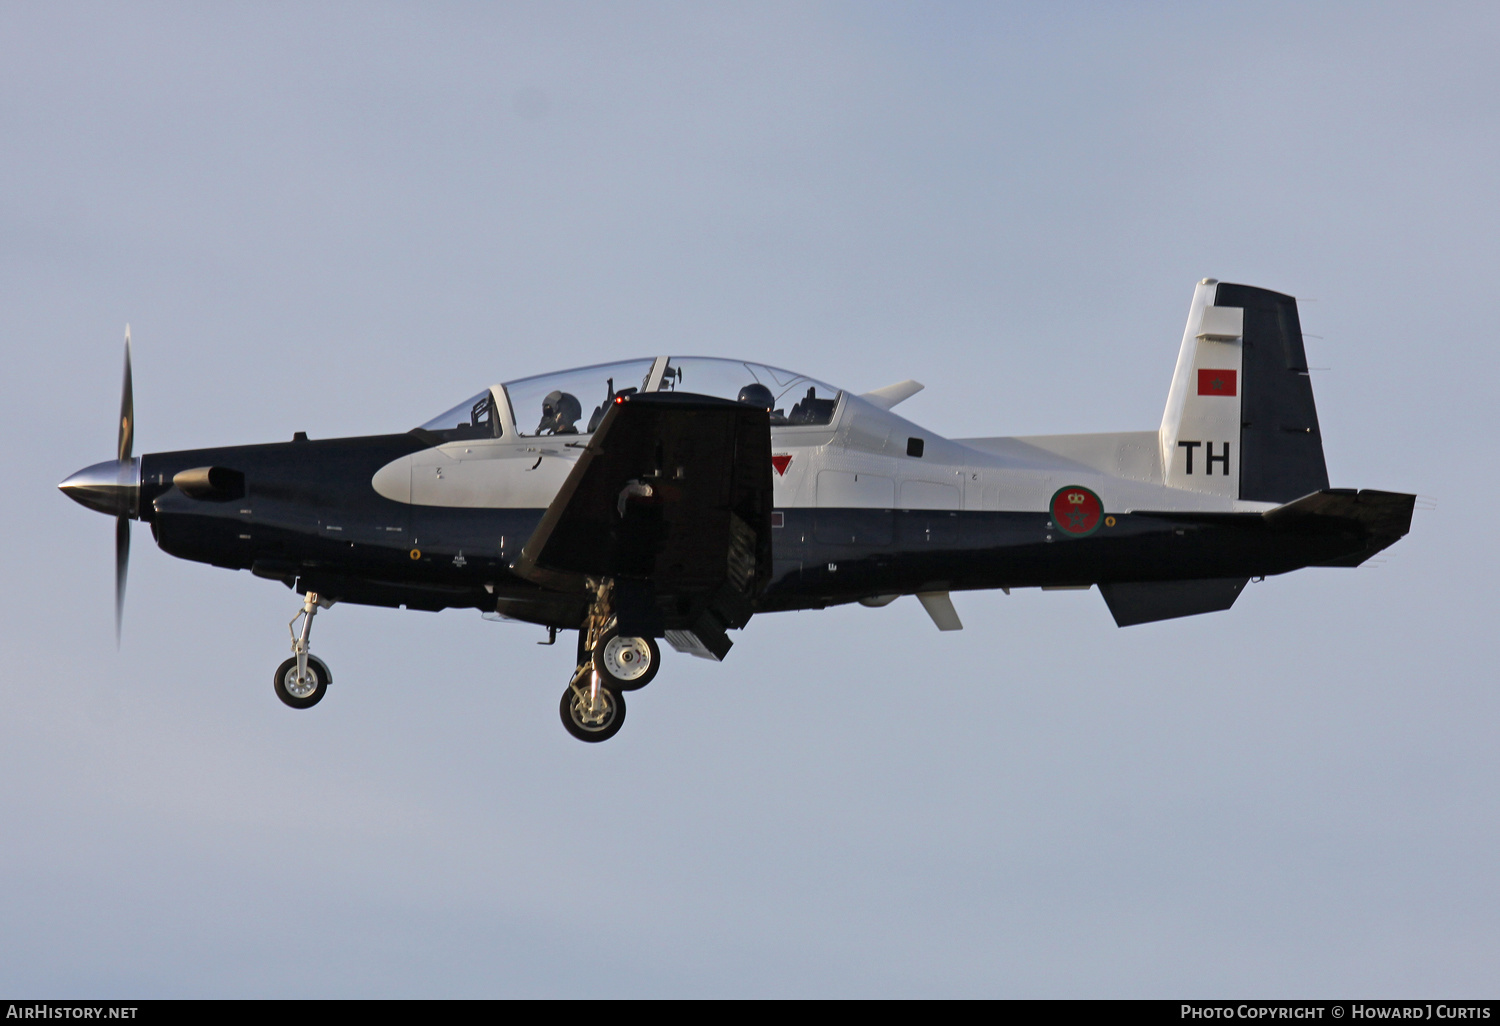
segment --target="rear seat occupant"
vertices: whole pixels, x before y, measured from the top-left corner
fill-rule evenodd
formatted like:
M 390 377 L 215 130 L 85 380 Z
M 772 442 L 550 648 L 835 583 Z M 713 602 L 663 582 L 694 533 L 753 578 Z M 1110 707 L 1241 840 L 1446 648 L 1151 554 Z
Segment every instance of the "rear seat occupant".
M 555 390 L 549 393 L 543 400 L 543 415 L 537 429 L 539 435 L 548 434 L 557 435 L 578 433 L 577 422 L 582 414 L 582 408 L 578 399 L 569 393 Z

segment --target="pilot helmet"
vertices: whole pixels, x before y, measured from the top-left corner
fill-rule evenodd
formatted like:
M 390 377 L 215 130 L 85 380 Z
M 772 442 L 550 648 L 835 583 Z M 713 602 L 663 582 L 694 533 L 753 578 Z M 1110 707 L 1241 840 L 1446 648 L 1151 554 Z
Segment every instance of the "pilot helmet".
M 775 398 L 768 386 L 758 383 L 753 383 L 743 387 L 738 393 L 737 401 L 768 410 L 775 406 Z
M 570 394 L 559 390 L 553 390 L 543 400 L 543 415 L 538 427 L 538 433 L 550 432 L 555 434 L 562 433 L 577 433 L 576 423 L 582 415 L 582 408 L 577 398 Z

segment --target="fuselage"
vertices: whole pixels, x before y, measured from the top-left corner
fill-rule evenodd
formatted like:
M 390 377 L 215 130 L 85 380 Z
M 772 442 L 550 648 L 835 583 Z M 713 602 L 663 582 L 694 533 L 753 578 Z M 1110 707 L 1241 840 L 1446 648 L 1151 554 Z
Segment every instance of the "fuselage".
M 1275 506 L 1165 486 L 1158 433 L 952 440 L 942 438 L 860 396 L 843 392 L 826 424 L 773 426 L 773 577 L 757 601 L 757 611 L 802 609 L 923 592 L 1026 587 L 1080 587 L 1117 581 L 1250 577 L 1281 573 L 1361 549 L 1357 530 L 1273 533 L 1254 515 Z M 577 611 L 510 569 L 588 441 L 588 434 L 522 435 L 508 409 L 499 436 L 442 441 L 430 431 L 149 454 L 140 459 L 140 518 L 149 521 L 159 547 L 175 556 L 258 574 L 347 602 L 426 609 L 471 607 L 559 627 L 576 627 Z M 1049 503 L 1070 486 L 1094 493 L 1107 515 L 1082 538 L 1060 527 Z M 225 467 L 242 476 L 242 487 L 190 495 L 172 483 L 184 470 Z

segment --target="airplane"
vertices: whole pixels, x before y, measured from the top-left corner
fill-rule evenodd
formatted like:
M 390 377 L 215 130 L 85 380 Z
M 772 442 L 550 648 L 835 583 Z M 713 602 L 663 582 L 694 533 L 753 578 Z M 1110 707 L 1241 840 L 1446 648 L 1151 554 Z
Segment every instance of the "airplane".
M 171 555 L 280 581 L 304 598 L 290 625 L 292 655 L 274 671 L 274 693 L 293 709 L 317 705 L 333 681 L 327 665 L 308 650 L 314 616 L 338 602 L 433 611 L 457 607 L 545 627 L 550 645 L 562 631 L 577 630 L 577 654 L 559 705 L 563 725 L 578 740 L 597 743 L 616 735 L 626 718 L 625 694 L 650 684 L 661 664 L 660 639 L 679 652 L 721 661 L 754 614 L 855 603 L 878 607 L 913 594 L 940 631 L 962 629 L 950 593 L 978 589 L 1098 589 L 1119 627 L 1229 609 L 1248 581 L 1309 566 L 1356 567 L 1409 533 L 1415 495 L 1330 486 L 1294 297 L 1206 278 L 1195 286 L 1161 425 L 1155 430 L 1117 433 L 947 439 L 891 412 L 924 386 L 910 380 L 858 394 L 757 362 L 673 355 L 627 360 L 494 384 L 405 433 L 222 447 L 132 456 L 135 425 L 128 326 L 117 458 L 74 473 L 58 486 L 73 500 L 116 518 L 116 632 L 118 640 L 133 519 L 147 521 L 158 546 Z

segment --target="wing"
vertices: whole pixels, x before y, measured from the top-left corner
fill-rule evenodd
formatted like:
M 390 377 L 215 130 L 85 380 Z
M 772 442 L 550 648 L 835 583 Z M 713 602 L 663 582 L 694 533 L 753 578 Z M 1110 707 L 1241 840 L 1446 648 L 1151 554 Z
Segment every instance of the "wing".
M 556 591 L 583 592 L 590 577 L 614 579 L 616 617 L 623 634 L 673 637 L 670 632 L 691 632 L 715 659 L 729 650 L 724 628 L 744 626 L 770 576 L 771 449 L 768 412 L 744 404 L 684 393 L 651 393 L 617 397 L 515 564 L 517 574 Z

